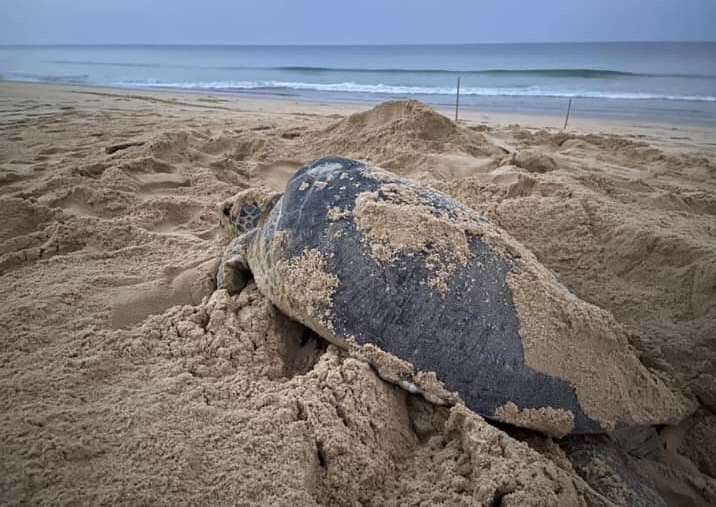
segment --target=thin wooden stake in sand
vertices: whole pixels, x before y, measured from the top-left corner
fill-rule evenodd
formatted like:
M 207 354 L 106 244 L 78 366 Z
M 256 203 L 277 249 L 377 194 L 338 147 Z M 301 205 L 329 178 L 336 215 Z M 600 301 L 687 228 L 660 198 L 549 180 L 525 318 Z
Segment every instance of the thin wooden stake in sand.
M 457 80 L 456 96 L 455 117 L 455 122 L 459 121 L 458 120 L 459 97 L 460 93 L 460 77 L 458 77 Z
M 572 99 L 570 96 L 569 100 L 568 107 L 566 115 L 565 122 L 563 128 L 563 130 L 566 129 L 568 122 L 571 109 Z

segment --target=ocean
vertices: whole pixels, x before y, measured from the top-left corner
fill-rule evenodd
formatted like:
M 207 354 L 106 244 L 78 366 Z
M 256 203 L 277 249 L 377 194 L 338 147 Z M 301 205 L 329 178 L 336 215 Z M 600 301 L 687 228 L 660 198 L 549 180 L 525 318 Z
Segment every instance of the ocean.
M 454 105 L 457 77 L 461 77 L 461 107 L 499 112 L 564 113 L 569 97 L 574 99 L 573 114 L 716 124 L 716 42 L 692 43 L 655 42 L 651 43 L 572 43 L 378 46 L 156 46 L 139 45 L 93 46 L 0 46 L 0 79 L 97 85 L 147 89 L 154 88 L 200 90 L 208 92 L 258 94 L 313 100 L 377 103 L 388 99 L 413 98 L 438 106 Z

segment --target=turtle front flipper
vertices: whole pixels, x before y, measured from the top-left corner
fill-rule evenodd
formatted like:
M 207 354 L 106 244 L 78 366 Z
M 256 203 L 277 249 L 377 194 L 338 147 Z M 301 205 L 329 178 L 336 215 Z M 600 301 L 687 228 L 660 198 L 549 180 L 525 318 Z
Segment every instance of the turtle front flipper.
M 216 278 L 217 289 L 225 289 L 231 294 L 237 294 L 243 289 L 251 278 L 251 272 L 245 256 L 245 245 L 248 238 L 246 236 L 252 233 L 248 233 L 234 239 L 230 242 L 223 255 L 218 267 Z

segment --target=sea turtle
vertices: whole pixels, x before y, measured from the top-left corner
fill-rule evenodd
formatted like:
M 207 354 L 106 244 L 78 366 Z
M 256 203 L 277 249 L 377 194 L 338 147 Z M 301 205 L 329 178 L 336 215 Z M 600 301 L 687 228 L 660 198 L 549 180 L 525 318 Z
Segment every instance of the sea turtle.
M 370 362 L 380 376 L 436 403 L 453 403 L 461 399 L 467 407 L 490 419 L 557 437 L 592 434 L 572 443 L 575 456 L 602 445 L 601 434 L 627 427 L 674 423 L 684 416 L 685 404 L 641 364 L 629 347 L 625 333 L 609 313 L 575 297 L 527 249 L 480 214 L 428 186 L 357 161 L 335 157 L 325 157 L 306 164 L 289 180 L 283 195 L 252 188 L 221 204 L 225 225 L 235 237 L 224 254 L 217 277 L 217 286 L 238 292 L 252 275 L 259 290 L 286 315 L 312 329 L 325 339 Z

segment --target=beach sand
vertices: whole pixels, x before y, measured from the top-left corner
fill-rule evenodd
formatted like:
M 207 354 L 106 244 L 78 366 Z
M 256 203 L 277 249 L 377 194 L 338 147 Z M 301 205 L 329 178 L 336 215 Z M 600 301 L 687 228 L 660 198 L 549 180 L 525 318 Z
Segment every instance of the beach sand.
M 678 426 L 660 429 L 662 448 L 658 459 L 641 461 L 641 468 L 672 505 L 716 505 L 716 128 L 587 119 L 575 114 L 562 132 L 563 118 L 462 112 L 459 127 L 433 113 L 412 114 L 405 103 L 391 104 L 360 115 L 368 106 L 192 93 L 141 91 L 1 82 L 0 87 L 0 297 L 2 302 L 0 372 L 0 496 L 3 504 L 421 505 L 610 505 L 578 475 L 552 440 L 538 437 L 516 439 L 462 407 L 438 407 L 379 379 L 367 364 L 308 338 L 302 328 L 281 315 L 252 285 L 234 298 L 214 289 L 212 276 L 227 239 L 219 225 L 217 204 L 243 189 L 262 184 L 278 190 L 305 161 L 327 154 L 358 158 L 431 184 L 485 214 L 527 246 L 574 294 L 615 314 L 642 363 L 693 404 L 693 413 Z

